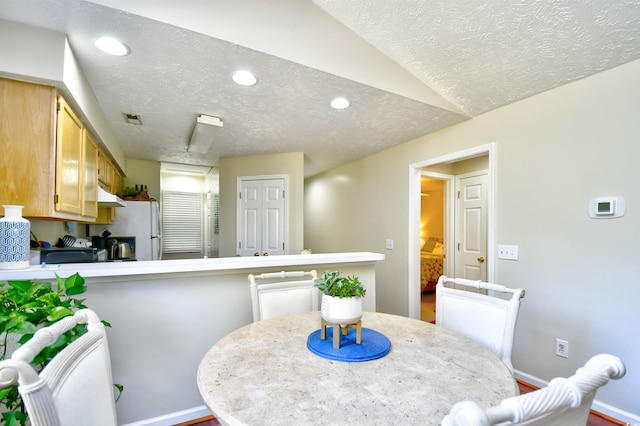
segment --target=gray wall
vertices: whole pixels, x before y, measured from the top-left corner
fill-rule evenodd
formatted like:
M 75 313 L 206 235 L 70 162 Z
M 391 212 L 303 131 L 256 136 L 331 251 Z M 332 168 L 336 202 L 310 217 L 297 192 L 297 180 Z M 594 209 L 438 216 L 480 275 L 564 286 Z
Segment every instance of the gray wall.
M 387 259 L 376 266 L 378 311 L 409 315 L 408 253 L 409 247 L 409 165 L 489 143 L 496 145 L 496 244 L 517 244 L 520 251 L 520 261 L 496 260 L 495 281 L 501 284 L 526 288 L 516 334 L 512 364 L 521 374 L 545 381 L 557 376 L 568 376 L 595 354 L 605 352 L 621 356 L 628 368 L 627 377 L 609 384 L 598 393 L 597 400 L 640 417 L 640 340 L 638 336 L 640 290 L 637 239 L 640 234 L 640 193 L 637 189 L 637 160 L 640 154 L 640 60 L 544 93 L 308 179 L 305 186 L 305 246 L 319 252 L 358 250 L 384 253 Z M 604 220 L 589 219 L 586 208 L 591 197 L 622 194 L 627 200 L 627 213 L 623 218 Z M 555 338 L 567 339 L 571 348 L 569 360 L 554 356 Z M 394 238 L 395 250 L 384 250 L 386 238 Z
M 287 216 L 288 230 L 288 254 L 299 254 L 303 246 L 304 200 L 304 154 L 300 152 L 221 158 L 218 163 L 219 170 L 220 200 L 220 257 L 232 257 L 236 255 L 237 205 L 237 197 L 238 191 L 237 178 L 241 176 L 256 176 L 281 174 L 288 175 L 289 192 L 286 197 L 288 208 Z
M 216 270 L 191 272 L 163 273 L 170 268 L 163 263 L 158 263 L 159 274 L 87 278 L 86 304 L 112 325 L 107 330 L 114 382 L 124 385 L 124 391 L 116 406 L 119 425 L 140 422 L 146 424 L 177 424 L 175 417 L 184 411 L 194 410 L 200 417 L 208 414 L 207 409 L 198 411 L 204 404 L 197 387 L 196 375 L 199 364 L 207 351 L 221 338 L 232 331 L 252 322 L 252 308 L 247 274 L 286 270 L 306 270 L 315 269 L 320 273 L 326 269 L 339 270 L 345 275 L 358 275 L 367 289 L 367 296 L 363 301 L 363 309 L 375 312 L 375 268 L 376 262 L 354 263 L 335 263 L 334 259 L 325 261 L 312 259 L 309 265 L 286 266 L 286 262 L 274 267 L 252 268 L 249 262 L 246 269 Z M 166 416 L 163 423 L 156 418 Z

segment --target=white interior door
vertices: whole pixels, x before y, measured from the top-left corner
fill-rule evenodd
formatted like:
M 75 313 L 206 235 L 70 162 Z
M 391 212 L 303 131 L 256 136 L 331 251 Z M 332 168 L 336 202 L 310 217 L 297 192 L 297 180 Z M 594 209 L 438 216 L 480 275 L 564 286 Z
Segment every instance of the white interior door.
M 455 253 L 455 277 L 476 280 L 487 281 L 487 172 L 461 175 L 456 178 L 457 194 L 457 216 L 456 237 L 457 245 Z
M 240 178 L 240 187 L 238 205 L 238 238 L 237 255 L 244 256 L 281 255 L 286 253 L 285 241 L 286 235 L 286 206 L 285 201 L 286 183 L 284 178 L 261 179 L 249 178 Z
M 284 232 L 285 223 L 284 219 L 285 213 L 284 193 L 285 195 L 284 179 L 271 179 L 262 181 L 262 216 L 263 220 L 262 227 L 262 255 L 280 255 L 285 254 L 285 247 Z

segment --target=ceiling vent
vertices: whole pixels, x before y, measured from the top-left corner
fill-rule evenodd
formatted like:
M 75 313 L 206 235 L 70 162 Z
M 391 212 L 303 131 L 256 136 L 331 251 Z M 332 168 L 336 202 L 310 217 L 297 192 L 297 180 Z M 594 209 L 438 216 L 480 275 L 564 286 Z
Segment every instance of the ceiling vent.
M 123 113 L 126 122 L 130 124 L 138 125 L 142 125 L 141 117 L 139 115 L 135 114 L 127 113 Z

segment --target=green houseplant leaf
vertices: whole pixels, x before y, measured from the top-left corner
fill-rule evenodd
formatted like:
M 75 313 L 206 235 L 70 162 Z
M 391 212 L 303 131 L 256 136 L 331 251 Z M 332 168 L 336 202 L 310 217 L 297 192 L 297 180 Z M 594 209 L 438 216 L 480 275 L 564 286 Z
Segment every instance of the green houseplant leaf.
M 39 328 L 49 325 L 65 317 L 73 315 L 76 310 L 86 308 L 84 304 L 85 299 L 79 299 L 75 297 L 86 292 L 85 279 L 77 273 L 63 279 L 56 275 L 56 283 L 55 290 L 50 282 L 42 282 L 23 280 L 0 282 L 0 360 L 6 359 L 18 345 L 28 341 Z M 0 406 L 2 410 L 2 424 L 9 426 L 25 426 L 27 422 L 27 415 L 21 398 L 17 390 L 17 385 L 9 388 L 0 389 Z M 87 331 L 87 324 L 79 324 L 62 335 L 53 345 L 42 350 L 31 363 L 37 371 L 41 371 L 55 355 Z M 114 385 L 121 395 L 123 385 Z M 110 327 L 108 322 L 102 321 L 105 326 Z
M 328 270 L 323 272 L 322 276 L 315 280 L 314 285 L 316 287 L 324 294 L 329 296 L 342 298 L 353 297 L 364 297 L 366 293 L 366 290 L 357 276 L 351 276 L 343 277 L 339 271 L 330 271 Z

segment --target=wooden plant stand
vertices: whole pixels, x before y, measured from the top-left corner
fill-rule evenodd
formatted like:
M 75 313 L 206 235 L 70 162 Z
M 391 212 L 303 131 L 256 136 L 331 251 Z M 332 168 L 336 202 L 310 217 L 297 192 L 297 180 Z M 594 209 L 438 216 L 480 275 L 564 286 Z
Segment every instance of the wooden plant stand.
M 321 332 L 320 336 L 321 340 L 326 340 L 326 327 L 333 327 L 333 348 L 338 349 L 340 348 L 340 344 L 341 332 L 342 330 L 342 334 L 347 335 L 349 328 L 354 328 L 356 331 L 356 344 L 361 344 L 362 337 L 361 320 L 358 321 L 358 322 L 341 326 L 341 324 L 333 323 L 328 322 L 321 318 Z

